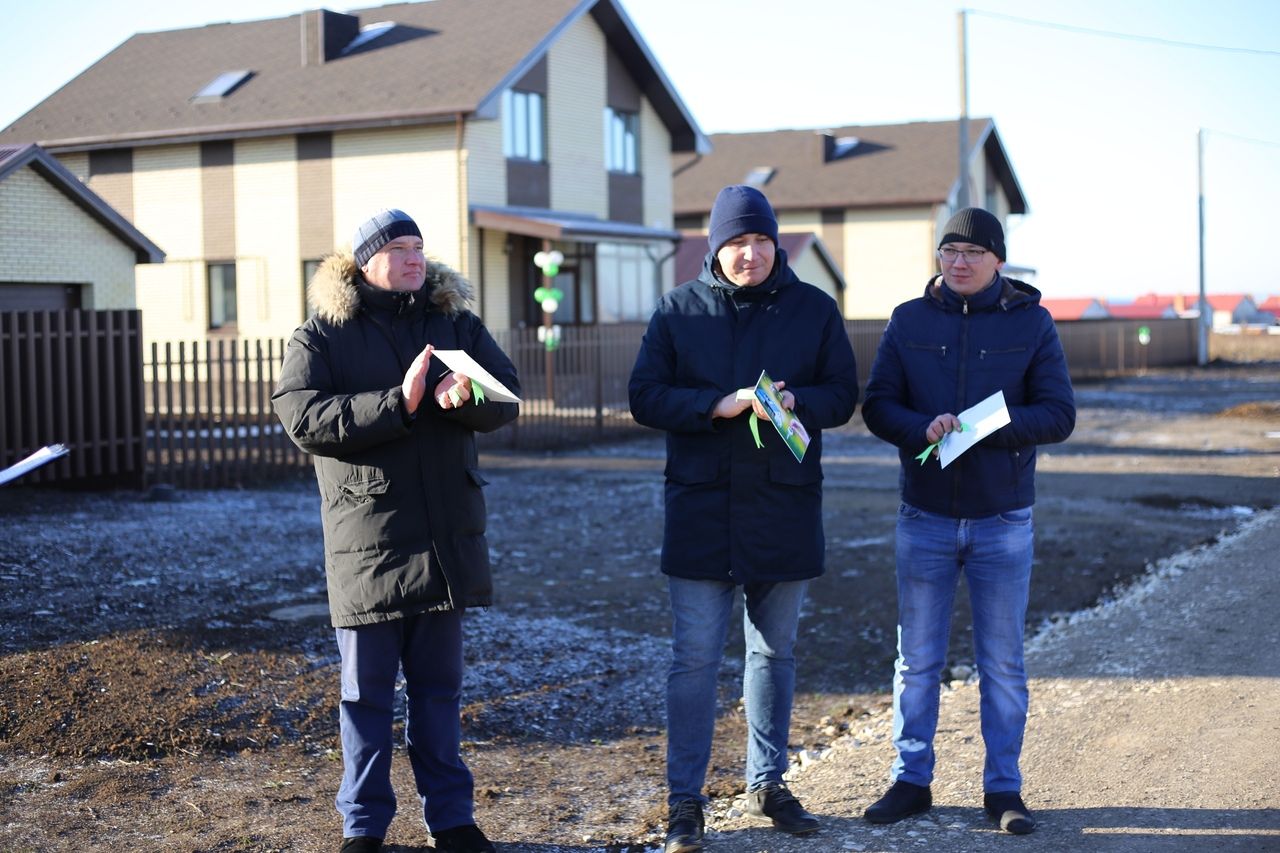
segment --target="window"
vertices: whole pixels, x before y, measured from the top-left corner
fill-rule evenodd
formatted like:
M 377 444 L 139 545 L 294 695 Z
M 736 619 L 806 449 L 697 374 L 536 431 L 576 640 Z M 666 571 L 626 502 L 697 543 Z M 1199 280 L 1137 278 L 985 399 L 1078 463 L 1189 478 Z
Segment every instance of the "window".
M 658 296 L 658 284 L 655 264 L 642 245 L 599 243 L 597 247 L 598 317 L 600 323 L 647 321 L 654 310 Z
M 192 97 L 192 102 L 200 102 L 217 101 L 230 94 L 250 77 L 253 72 L 249 70 L 238 70 L 224 72 L 219 74 Z
M 308 319 L 316 313 L 314 309 L 310 304 L 308 300 L 308 287 L 312 279 L 322 264 L 322 260 L 318 259 L 306 259 L 302 261 L 302 315 L 304 319 Z
M 605 163 L 608 171 L 630 174 L 638 174 L 637 139 L 638 115 L 633 113 L 619 111 L 607 106 L 604 112 Z
M 210 263 L 207 268 L 209 305 L 208 306 L 210 329 L 219 329 L 229 326 L 234 327 L 237 319 L 236 269 L 234 263 Z
M 516 158 L 540 162 L 545 161 L 544 98 L 540 93 L 509 90 L 503 94 L 503 154 L 509 158 Z

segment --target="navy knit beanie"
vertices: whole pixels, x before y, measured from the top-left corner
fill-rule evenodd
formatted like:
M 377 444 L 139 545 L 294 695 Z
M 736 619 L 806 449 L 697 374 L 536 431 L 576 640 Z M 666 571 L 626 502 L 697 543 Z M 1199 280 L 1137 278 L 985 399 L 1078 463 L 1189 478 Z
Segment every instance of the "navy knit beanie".
M 412 218 L 399 209 L 383 209 L 374 214 L 356 229 L 352 242 L 352 247 L 357 266 L 363 267 L 371 257 L 390 241 L 405 235 L 422 237 L 420 230 Z
M 948 242 L 960 242 L 969 243 L 983 247 L 994 253 L 1000 261 L 1006 261 L 1006 253 L 1003 229 L 998 218 L 984 209 L 971 207 L 960 210 L 953 215 L 943 228 L 943 235 L 939 241 L 939 247 Z
M 729 240 L 746 233 L 758 233 L 769 237 L 776 245 L 778 241 L 778 224 L 774 212 L 765 196 L 756 188 L 745 185 L 729 185 L 719 192 L 710 214 L 708 242 L 712 251 L 717 251 Z

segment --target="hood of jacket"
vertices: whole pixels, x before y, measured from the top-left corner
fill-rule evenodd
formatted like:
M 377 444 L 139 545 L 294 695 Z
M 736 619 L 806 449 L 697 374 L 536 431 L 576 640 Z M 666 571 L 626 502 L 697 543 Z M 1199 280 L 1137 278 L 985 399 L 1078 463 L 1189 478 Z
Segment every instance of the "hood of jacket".
M 336 325 L 341 325 L 358 315 L 362 308 L 360 289 L 362 275 L 352 252 L 346 251 L 327 256 L 308 284 L 308 302 L 321 318 Z M 455 316 L 470 308 L 473 296 L 471 284 L 451 267 L 427 258 L 425 280 L 422 292 L 426 292 L 432 305 L 445 314 Z
M 926 286 L 924 296 L 932 303 L 946 310 L 962 310 L 967 301 L 970 310 L 992 310 L 998 308 L 1006 310 L 1040 303 L 1041 291 L 1029 284 L 997 274 L 997 279 L 993 284 L 966 298 L 953 291 L 945 282 L 941 274 L 934 275 Z

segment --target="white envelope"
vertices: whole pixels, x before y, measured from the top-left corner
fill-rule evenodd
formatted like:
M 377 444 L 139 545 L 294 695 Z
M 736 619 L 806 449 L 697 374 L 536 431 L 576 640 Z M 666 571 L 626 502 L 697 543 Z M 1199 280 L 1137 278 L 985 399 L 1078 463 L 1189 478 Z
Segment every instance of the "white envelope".
M 454 372 L 460 373 L 482 386 L 486 397 L 500 401 L 520 403 L 520 399 L 487 371 L 467 353 L 462 350 L 433 350 L 433 356 L 439 359 Z
M 1010 418 L 1002 391 L 998 391 L 979 403 L 959 413 L 957 417 L 965 426 L 964 430 L 949 433 L 944 436 L 939 446 L 939 455 L 940 465 L 944 468 L 983 438 L 1000 428 L 1010 423 Z

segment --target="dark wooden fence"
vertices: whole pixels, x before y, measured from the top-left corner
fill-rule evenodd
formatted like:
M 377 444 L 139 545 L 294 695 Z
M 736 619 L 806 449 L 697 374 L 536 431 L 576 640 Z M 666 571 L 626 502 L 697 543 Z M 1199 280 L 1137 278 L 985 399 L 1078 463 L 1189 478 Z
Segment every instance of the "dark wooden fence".
M 23 482 L 109 478 L 120 484 L 166 483 L 197 488 L 257 483 L 305 473 L 311 462 L 284 434 L 269 404 L 283 354 L 283 340 L 239 340 L 153 344 L 143 363 L 138 312 L 18 312 L 0 315 L 0 398 L 6 403 L 0 422 L 0 460 L 6 467 L 47 443 L 62 442 L 72 448 L 71 454 L 24 477 Z M 495 338 L 516 364 L 521 380 L 522 411 L 516 423 L 478 439 L 483 449 L 535 450 L 579 446 L 644 433 L 630 418 L 626 386 L 645 324 L 564 327 L 560 346 L 549 354 L 534 328 L 496 331 Z M 1197 347 L 1195 320 L 1122 321 L 1102 320 L 1059 324 L 1059 330 L 1073 378 L 1081 379 L 1141 371 L 1149 367 L 1195 364 Z M 884 324 L 882 320 L 846 321 L 864 386 Z M 1149 344 L 1139 343 L 1139 328 L 1149 329 Z
M 0 453 L 0 468 L 8 467 L 47 444 L 64 444 L 70 453 L 28 473 L 17 482 L 28 484 L 71 481 L 139 487 L 145 479 L 145 423 L 142 390 L 141 312 L 134 310 L 98 311 L 94 310 L 0 312 Z

